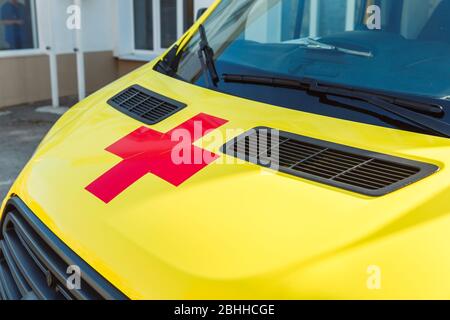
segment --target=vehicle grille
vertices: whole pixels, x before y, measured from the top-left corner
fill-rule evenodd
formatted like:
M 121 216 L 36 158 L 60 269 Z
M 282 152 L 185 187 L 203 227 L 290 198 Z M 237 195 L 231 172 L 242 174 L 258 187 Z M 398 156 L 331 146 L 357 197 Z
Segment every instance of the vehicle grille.
M 273 168 L 281 172 L 308 179 L 371 196 L 381 196 L 406 186 L 437 171 L 439 167 L 429 164 L 405 159 L 360 149 L 353 148 L 324 141 L 278 131 L 268 128 L 256 128 L 244 134 L 225 145 L 223 149 L 224 153 L 260 165 Z
M 158 123 L 176 113 L 187 106 L 186 105 L 177 101 L 168 98 L 155 93 L 137 85 L 135 85 L 123 91 L 108 101 L 110 105 L 122 112 L 144 123 L 151 125 Z
M 13 198 L 8 203 L 2 220 L 0 242 L 0 298 L 4 300 L 81 300 L 126 299 L 126 297 L 89 266 L 63 243 L 43 224 L 29 210 L 19 198 Z M 80 271 L 80 286 L 76 289 L 70 290 L 67 284 L 67 280 L 71 281 L 70 277 L 73 273 L 67 273 L 69 266 L 77 266 Z

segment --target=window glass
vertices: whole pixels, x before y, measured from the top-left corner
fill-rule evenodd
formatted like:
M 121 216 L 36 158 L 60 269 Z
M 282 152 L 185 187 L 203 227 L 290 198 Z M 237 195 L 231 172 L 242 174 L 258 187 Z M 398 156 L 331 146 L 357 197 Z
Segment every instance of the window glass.
M 244 1 L 222 0 L 203 24 L 207 40 L 214 54 L 213 58 L 218 76 L 217 84 L 211 81 L 213 72 L 207 68 L 202 68 L 205 56 L 201 47 L 200 35 L 197 31 L 182 49 L 175 66 L 177 77 L 198 86 L 227 94 L 286 108 L 353 121 L 425 133 L 423 129 L 399 120 L 388 111 L 384 112 L 370 103 L 364 103 L 356 99 L 319 94 L 314 85 L 314 81 L 327 84 L 331 87 L 346 88 L 350 91 L 366 91 L 385 92 L 389 95 L 412 101 L 430 98 L 446 110 L 438 120 L 450 125 L 450 72 L 450 0 L 248 0 Z M 298 88 L 294 88 L 290 83 L 297 80 Z M 266 80 L 255 80 L 259 77 Z
M 161 19 L 160 17 L 161 25 L 161 45 L 163 48 L 167 48 L 171 46 L 175 42 L 177 38 L 177 0 L 163 0 L 160 7 L 161 9 Z
M 330 34 L 339 32 L 343 32 L 345 29 L 346 14 L 346 10 L 347 0 L 332 0 L 334 1 L 319 2 L 318 7 L 318 36 Z
M 448 71 L 450 67 L 450 0 L 268 0 L 251 0 L 245 1 L 223 0 L 204 24 L 209 43 L 215 53 L 216 64 L 219 74 L 229 74 L 233 73 L 298 78 L 311 78 L 349 86 L 357 86 L 378 90 L 443 98 L 450 96 L 450 80 Z M 177 74 L 186 80 L 202 86 L 206 86 L 198 56 L 200 38 L 197 32 L 184 49 Z M 221 81 L 218 88 L 238 90 L 246 86 L 230 85 Z
M 183 30 L 187 30 L 194 22 L 194 0 L 183 0 L 182 16 L 178 18 L 178 5 L 180 1 L 174 0 L 133 0 L 134 14 L 134 21 L 135 49 L 140 50 L 157 50 L 169 48 L 178 38 L 178 26 L 182 27 Z M 159 24 L 159 34 L 155 34 L 154 23 Z M 153 9 L 154 1 L 158 4 L 160 9 L 155 12 Z M 155 42 L 158 47 L 155 48 Z M 154 42 L 155 39 L 159 41 Z
M 32 49 L 38 47 L 37 33 L 35 9 L 35 4 L 34 0 L 0 0 L 0 50 L 11 50 Z
M 153 0 L 134 0 L 134 20 L 135 48 L 139 50 L 154 50 L 153 31 Z
M 194 22 L 194 1 L 192 0 L 186 0 L 183 2 L 184 6 L 184 10 L 183 8 L 184 14 L 184 31 L 186 31 L 191 27 Z

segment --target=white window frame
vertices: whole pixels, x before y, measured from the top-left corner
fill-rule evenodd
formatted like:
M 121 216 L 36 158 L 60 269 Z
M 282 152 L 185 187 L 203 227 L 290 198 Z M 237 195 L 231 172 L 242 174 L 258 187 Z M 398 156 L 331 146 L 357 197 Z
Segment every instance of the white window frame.
M 9 50 L 0 50 L 0 58 L 7 58 L 25 56 L 37 55 L 41 55 L 45 53 L 45 47 L 44 43 L 45 41 L 44 34 L 45 26 L 43 16 L 46 10 L 47 2 L 40 0 L 31 1 L 32 7 L 32 20 L 37 30 L 33 30 L 33 40 L 38 42 L 38 47 L 31 49 Z
M 153 14 L 153 50 L 148 50 L 136 49 L 135 44 L 135 30 L 134 26 L 135 21 L 134 12 L 134 1 L 130 0 L 131 10 L 131 27 L 132 50 L 132 54 L 139 56 L 153 56 L 161 54 L 169 48 L 161 48 L 161 9 L 160 5 L 162 0 L 153 0 L 152 2 L 153 6 L 152 10 Z M 177 26 L 177 39 L 183 35 L 184 31 L 184 0 L 177 0 L 177 16 L 176 20 Z

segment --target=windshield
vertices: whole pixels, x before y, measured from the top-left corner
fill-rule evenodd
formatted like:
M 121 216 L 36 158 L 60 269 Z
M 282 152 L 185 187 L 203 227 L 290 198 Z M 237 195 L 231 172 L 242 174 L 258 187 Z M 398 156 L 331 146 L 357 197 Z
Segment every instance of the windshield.
M 344 85 L 437 98 L 443 100 L 450 100 L 450 0 L 233 0 L 223 0 L 203 25 L 209 45 L 213 51 L 215 63 L 219 76 L 226 74 L 239 74 L 294 78 L 311 78 Z M 225 83 L 222 79 L 215 89 L 235 95 L 289 107 L 299 103 L 298 96 L 272 91 L 285 89 L 257 89 L 250 85 Z M 197 85 L 208 87 L 198 54 L 201 37 L 197 32 L 183 49 L 176 76 Z M 347 118 L 342 111 L 333 111 L 333 116 Z

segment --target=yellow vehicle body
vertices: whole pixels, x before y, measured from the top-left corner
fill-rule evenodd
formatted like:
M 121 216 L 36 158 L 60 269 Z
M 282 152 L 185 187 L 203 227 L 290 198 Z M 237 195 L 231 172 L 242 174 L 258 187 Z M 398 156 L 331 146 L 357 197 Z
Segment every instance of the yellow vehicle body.
M 153 71 L 154 61 L 113 83 L 79 103 L 60 119 L 41 144 L 13 186 L 3 204 L 2 213 L 8 197 L 18 196 L 50 230 L 100 274 L 131 299 L 446 299 L 450 298 L 450 256 L 447 251 L 450 241 L 450 139 L 359 123 L 291 110 L 244 99 L 202 88 Z M 220 159 L 203 169 L 179 187 L 175 187 L 154 175 L 148 174 L 107 204 L 92 196 L 84 188 L 119 161 L 118 157 L 105 151 L 107 147 L 144 124 L 108 106 L 107 101 L 122 90 L 135 84 L 187 104 L 186 108 L 151 128 L 164 133 L 202 112 L 229 121 L 215 131 L 226 136 L 227 131 L 239 128 L 245 130 L 265 126 L 305 136 L 436 165 L 440 171 L 416 183 L 381 197 L 370 197 L 266 169 L 250 163 L 225 164 L 230 157 L 220 152 L 222 145 L 208 143 L 208 135 L 194 144 L 219 154 Z M 379 270 L 379 286 L 371 287 L 373 270 Z M 197 24 L 189 32 L 196 31 Z

